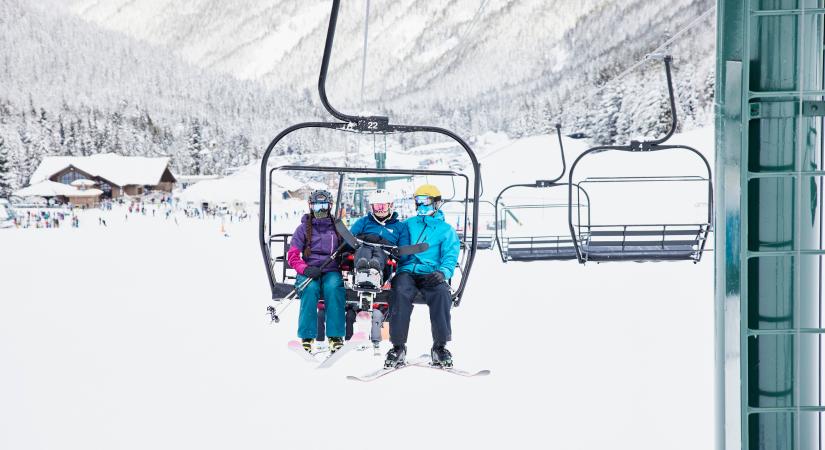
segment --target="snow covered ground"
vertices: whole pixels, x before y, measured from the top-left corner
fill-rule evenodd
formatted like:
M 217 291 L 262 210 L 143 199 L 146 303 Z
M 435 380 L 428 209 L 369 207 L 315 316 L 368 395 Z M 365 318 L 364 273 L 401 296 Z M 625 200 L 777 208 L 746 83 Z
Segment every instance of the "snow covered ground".
M 501 263 L 496 253 L 480 251 L 463 304 L 453 312 L 454 341 L 450 346 L 459 367 L 492 369 L 491 377 L 466 379 L 426 369 L 411 368 L 369 384 L 346 381 L 345 375 L 369 372 L 383 361 L 367 352 L 354 352 L 328 371 L 315 370 L 287 350 L 286 342 L 294 337 L 297 307 L 289 309 L 278 325 L 270 325 L 265 310 L 270 298 L 257 242 L 256 221 L 225 224 L 226 237 L 218 220 L 180 218 L 177 224 L 159 217 L 129 217 L 116 208 L 112 213 L 87 211 L 79 229 L 0 230 L 0 449 L 167 449 L 180 448 L 307 449 L 392 447 L 399 448 L 705 449 L 713 446 L 713 257 L 708 253 L 701 263 L 622 263 L 580 266 L 572 262 Z M 426 307 L 415 308 L 409 346 L 412 355 L 429 350 L 430 336 Z M 487 192 L 497 192 L 511 172 L 493 164 L 493 148 L 482 151 Z M 521 140 L 502 151 L 511 161 L 524 160 L 542 148 Z M 516 182 L 539 178 L 528 167 L 511 173 Z M 701 130 L 693 140 L 710 141 L 712 130 Z M 109 214 L 106 229 L 97 225 L 96 214 Z

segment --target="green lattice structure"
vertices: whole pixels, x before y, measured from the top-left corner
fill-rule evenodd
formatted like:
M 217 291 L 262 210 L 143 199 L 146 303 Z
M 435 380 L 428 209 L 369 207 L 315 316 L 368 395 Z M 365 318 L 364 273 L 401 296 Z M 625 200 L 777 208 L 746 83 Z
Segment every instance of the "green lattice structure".
M 720 0 L 718 4 L 717 151 L 716 269 L 717 449 L 822 450 L 823 407 L 821 387 L 822 286 L 823 250 L 822 240 L 823 158 L 823 116 L 825 112 L 823 81 L 823 32 L 824 0 Z

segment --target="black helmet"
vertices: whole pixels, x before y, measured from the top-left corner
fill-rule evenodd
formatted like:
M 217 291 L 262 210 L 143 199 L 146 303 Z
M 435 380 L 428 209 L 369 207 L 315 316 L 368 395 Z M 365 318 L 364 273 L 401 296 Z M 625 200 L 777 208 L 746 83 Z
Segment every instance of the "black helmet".
M 310 193 L 308 201 L 310 204 L 319 203 L 324 203 L 324 202 L 332 204 L 333 202 L 333 198 L 330 192 L 326 190 L 315 190 Z
M 320 219 L 329 217 L 332 207 L 333 202 L 332 195 L 327 190 L 315 190 L 311 192 L 308 200 L 310 212 L 315 218 Z

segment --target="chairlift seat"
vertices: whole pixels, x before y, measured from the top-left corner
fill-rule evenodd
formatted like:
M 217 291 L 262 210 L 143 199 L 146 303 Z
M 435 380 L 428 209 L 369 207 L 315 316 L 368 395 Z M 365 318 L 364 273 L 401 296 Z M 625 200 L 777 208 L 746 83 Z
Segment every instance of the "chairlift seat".
M 509 238 L 503 240 L 502 251 L 508 261 L 531 261 L 554 260 L 571 260 L 577 258 L 576 249 L 572 240 L 568 237 L 544 237 L 540 238 Z
M 681 225 L 677 228 L 669 229 L 663 224 L 659 230 L 650 229 L 650 226 L 617 226 L 606 229 L 590 230 L 587 237 L 581 243 L 582 256 L 585 261 L 603 262 L 612 261 L 681 261 L 685 260 L 699 262 L 709 226 L 705 224 L 699 225 Z M 643 227 L 647 229 L 637 229 Z
M 477 241 L 477 249 L 482 250 L 490 249 L 493 247 L 494 237 L 493 235 L 479 234 Z M 460 244 L 462 249 L 466 248 L 469 243 L 471 242 L 472 236 L 470 236 L 465 239 L 463 233 L 459 233 Z

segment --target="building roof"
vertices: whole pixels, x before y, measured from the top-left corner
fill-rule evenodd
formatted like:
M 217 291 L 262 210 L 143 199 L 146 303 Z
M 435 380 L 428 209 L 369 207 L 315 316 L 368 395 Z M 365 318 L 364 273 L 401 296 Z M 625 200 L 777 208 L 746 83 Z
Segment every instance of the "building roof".
M 156 158 L 123 156 L 112 153 L 106 153 L 83 157 L 61 156 L 48 156 L 44 158 L 32 176 L 29 183 L 33 184 L 46 179 L 66 168 L 72 166 L 90 175 L 103 178 L 119 186 L 134 185 L 157 185 L 168 167 L 170 158 L 166 157 Z
M 44 180 L 40 182 L 18 190 L 14 192 L 14 196 L 25 197 L 35 196 L 40 197 L 69 196 L 75 196 L 82 191 L 72 186 L 48 180 Z

